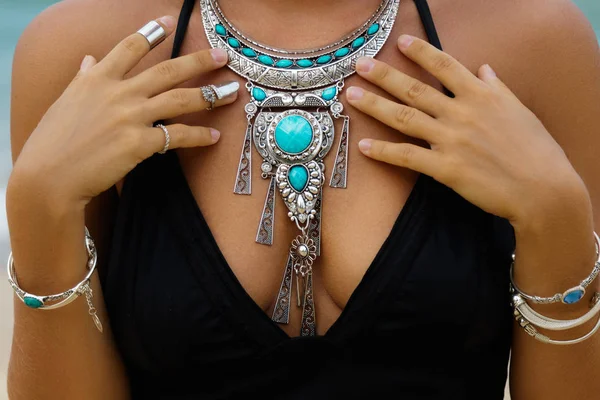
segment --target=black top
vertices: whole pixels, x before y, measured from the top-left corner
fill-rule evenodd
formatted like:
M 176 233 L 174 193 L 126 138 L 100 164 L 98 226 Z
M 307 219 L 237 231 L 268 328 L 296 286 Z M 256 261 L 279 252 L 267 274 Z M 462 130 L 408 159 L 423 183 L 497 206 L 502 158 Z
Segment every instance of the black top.
M 247 294 L 224 259 L 188 185 L 174 151 L 145 160 L 128 175 L 122 191 L 109 263 L 102 275 L 103 290 L 114 335 L 129 375 L 133 399 L 196 399 L 241 398 L 253 394 L 268 399 L 319 399 L 358 398 L 503 400 L 512 326 L 508 290 L 508 269 L 515 238 L 508 222 L 486 213 L 427 176 L 421 174 L 389 235 L 338 319 L 324 336 L 290 339 Z M 439 47 L 439 41 L 425 0 L 415 0 L 430 41 Z M 173 54 L 177 56 L 195 0 L 185 0 Z

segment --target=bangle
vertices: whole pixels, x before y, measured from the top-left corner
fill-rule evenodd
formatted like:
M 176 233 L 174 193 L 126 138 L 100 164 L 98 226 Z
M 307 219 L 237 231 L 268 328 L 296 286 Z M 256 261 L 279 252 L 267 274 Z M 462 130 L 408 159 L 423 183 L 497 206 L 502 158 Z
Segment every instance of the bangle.
M 571 345 L 583 342 L 593 336 L 600 328 L 600 317 L 590 332 L 578 338 L 569 340 L 554 340 L 538 332 L 534 325 L 521 314 L 518 308 L 514 308 L 514 315 L 515 319 L 524 330 L 528 334 L 535 339 L 543 343 L 557 345 Z M 596 293 L 592 300 L 593 308 L 599 303 L 600 297 L 600 293 Z
M 513 274 L 515 259 L 515 252 L 512 256 L 513 260 L 510 269 L 510 277 L 512 288 L 525 299 L 537 304 L 548 304 L 560 302 L 567 304 L 575 304 L 583 298 L 586 292 L 586 288 L 593 282 L 600 272 L 600 239 L 594 231 L 594 236 L 596 243 L 596 252 L 597 260 L 589 276 L 582 281 L 579 285 L 571 288 L 562 293 L 558 293 L 550 297 L 543 297 L 530 295 L 525 293 L 517 287 L 514 281 Z
M 7 265 L 8 280 L 16 295 L 25 305 L 32 309 L 45 310 L 54 310 L 66 306 L 83 294 L 86 298 L 88 304 L 89 312 L 98 330 L 103 331 L 102 323 L 97 315 L 97 311 L 92 302 L 93 294 L 90 284 L 91 277 L 96 269 L 97 259 L 97 252 L 91 236 L 86 226 L 85 231 L 85 244 L 88 255 L 87 267 L 88 271 L 84 279 L 72 288 L 62 293 L 50 295 L 35 295 L 27 292 L 20 288 L 17 279 L 14 267 L 14 260 L 11 252 L 10 252 Z
M 529 323 L 541 328 L 554 331 L 571 329 L 582 325 L 592 319 L 597 314 L 600 312 L 600 293 L 596 293 L 590 303 L 590 310 L 582 316 L 578 318 L 570 320 L 559 320 L 547 317 L 537 312 L 530 307 L 520 295 L 516 294 L 513 296 L 512 303 L 514 310 L 520 314 L 519 316 L 525 318 Z

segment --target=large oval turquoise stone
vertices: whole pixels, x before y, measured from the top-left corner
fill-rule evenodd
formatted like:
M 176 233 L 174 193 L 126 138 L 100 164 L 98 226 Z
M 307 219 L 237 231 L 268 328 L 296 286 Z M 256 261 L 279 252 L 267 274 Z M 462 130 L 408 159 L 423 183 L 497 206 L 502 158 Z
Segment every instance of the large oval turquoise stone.
M 303 68 L 307 68 L 312 66 L 313 64 L 313 62 L 307 59 L 301 59 L 296 62 L 297 65 Z
M 257 56 L 257 55 L 253 49 L 249 48 L 243 48 L 242 50 L 242 54 L 246 56 L 246 57 L 253 58 Z
M 379 31 L 380 25 L 376 23 L 374 23 L 374 24 L 370 26 L 367 32 L 370 35 L 372 35 L 378 32 Z
M 582 290 L 574 290 L 570 292 L 563 298 L 563 302 L 567 304 L 573 304 L 578 302 L 584 295 L 584 291 Z
M 272 58 L 266 55 L 260 55 L 258 58 L 259 61 L 263 64 L 268 65 L 270 66 L 274 64 L 274 62 Z
M 263 89 L 256 87 L 255 86 L 252 90 L 252 96 L 255 100 L 260 102 L 261 101 L 265 100 L 267 96 L 265 91 Z
M 278 61 L 277 60 L 276 67 L 283 68 L 287 68 L 293 65 L 293 63 L 291 60 L 287 59 L 282 59 Z
M 309 121 L 305 118 L 299 115 L 290 115 L 283 118 L 277 125 L 275 129 L 275 140 L 280 149 L 287 153 L 294 154 L 302 153 L 304 151 L 310 146 L 313 138 L 313 129 Z
M 240 47 L 240 42 L 236 39 L 231 37 L 227 39 L 228 43 L 231 47 L 237 48 Z
M 355 49 L 361 46 L 365 43 L 365 39 L 364 37 L 360 37 L 353 41 L 351 46 Z
M 227 34 L 227 32 L 224 26 L 220 24 L 217 24 L 215 27 L 215 29 L 216 33 L 222 36 L 226 36 Z
M 332 57 L 329 55 L 324 55 L 320 57 L 316 60 L 317 65 L 318 64 L 325 64 L 331 61 Z
M 33 297 L 25 296 L 24 298 L 24 302 L 26 306 L 36 309 L 36 308 L 40 308 L 43 304 L 39 299 Z
M 290 168 L 288 175 L 288 180 L 291 186 L 298 192 L 302 192 L 306 186 L 308 181 L 308 171 L 304 166 L 300 165 L 295 165 Z
M 334 53 L 335 57 L 343 57 L 350 53 L 350 49 L 346 47 L 345 47 L 338 50 Z
M 336 95 L 337 93 L 337 88 L 334 86 L 323 90 L 323 91 L 321 95 L 322 98 L 326 101 L 332 100 Z

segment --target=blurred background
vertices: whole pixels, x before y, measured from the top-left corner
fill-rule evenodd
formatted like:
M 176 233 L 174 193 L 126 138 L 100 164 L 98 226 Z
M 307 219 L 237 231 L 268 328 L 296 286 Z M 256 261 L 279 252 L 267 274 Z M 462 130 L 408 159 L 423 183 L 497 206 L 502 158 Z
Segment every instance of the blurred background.
M 4 203 L 6 183 L 10 173 L 12 162 L 11 163 L 9 128 L 11 67 L 14 48 L 22 31 L 33 18 L 45 8 L 58 1 L 52 0 L 0 0 L 0 14 L 3 18 L 0 28 L 0 400 L 7 400 L 5 387 L 6 373 L 12 329 L 12 291 L 6 280 L 6 274 L 3 265 L 9 254 L 9 242 Z M 574 0 L 593 23 L 597 36 L 600 36 L 600 0 Z

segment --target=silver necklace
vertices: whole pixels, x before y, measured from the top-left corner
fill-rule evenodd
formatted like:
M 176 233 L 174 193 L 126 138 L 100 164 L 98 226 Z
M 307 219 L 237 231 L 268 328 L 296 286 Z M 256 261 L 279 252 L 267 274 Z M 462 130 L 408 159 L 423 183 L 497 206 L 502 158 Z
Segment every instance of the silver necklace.
M 251 195 L 251 152 L 252 143 L 263 160 L 261 167 L 261 177 L 270 181 L 255 241 L 267 245 L 273 244 L 275 191 L 280 193 L 288 209 L 288 216 L 301 232 L 291 244 L 272 318 L 276 323 L 288 324 L 295 280 L 297 306 L 302 308 L 301 336 L 314 336 L 316 332 L 316 320 L 313 291 L 312 265 L 321 252 L 321 214 L 325 176 L 325 167 L 323 160 L 333 146 L 335 129 L 334 119 L 342 119 L 342 126 L 337 153 L 329 183 L 331 188 L 347 188 L 349 117 L 343 114 L 343 106 L 339 99 L 346 78 L 354 72 L 356 60 L 363 56 L 374 57 L 381 49 L 389 36 L 396 18 L 400 0 L 383 0 L 378 8 L 365 23 L 344 37 L 328 45 L 309 50 L 291 50 L 277 49 L 257 42 L 246 36 L 230 23 L 215 0 L 200 0 L 201 12 L 207 39 L 212 47 L 225 49 L 229 55 L 229 68 L 247 80 L 246 86 L 251 98 L 245 109 L 248 122 L 234 186 L 234 194 Z

